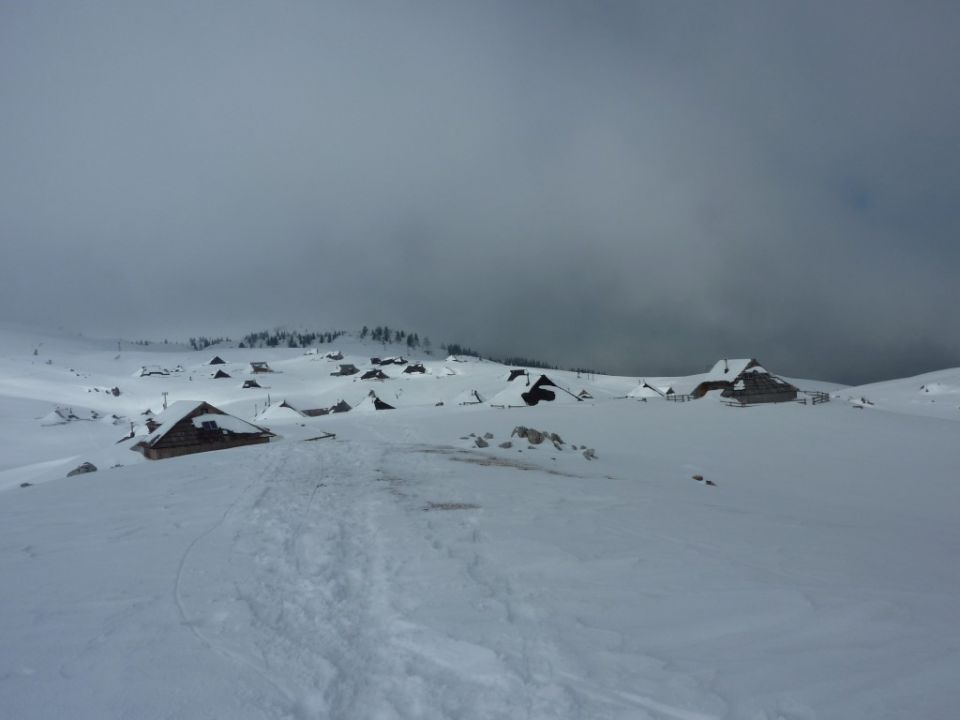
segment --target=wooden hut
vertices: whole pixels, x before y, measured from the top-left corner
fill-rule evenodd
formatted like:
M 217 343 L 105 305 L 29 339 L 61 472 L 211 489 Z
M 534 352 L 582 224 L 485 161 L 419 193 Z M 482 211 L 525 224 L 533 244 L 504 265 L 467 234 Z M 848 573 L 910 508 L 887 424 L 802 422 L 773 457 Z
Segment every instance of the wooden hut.
M 261 388 L 263 387 L 254 379 L 248 379 L 243 382 L 242 389 Z
M 363 380 L 385 380 L 389 378 L 383 371 L 378 368 L 376 368 L 368 371 L 363 374 L 360 379 Z
M 421 363 L 415 363 L 411 364 L 404 368 L 403 372 L 406 374 L 412 374 L 416 373 L 421 374 L 425 374 L 426 370 L 425 366 Z
M 231 376 L 222 369 L 218 369 L 212 376 L 213 379 L 221 379 L 230 378 Z
M 756 359 L 748 359 L 720 360 L 694 389 L 691 394 L 694 398 L 701 398 L 708 392 L 720 389 L 722 397 L 744 404 L 754 404 L 778 402 L 787 402 L 796 400 L 798 389 L 788 382 L 770 373 L 760 365 Z
M 219 356 L 214 356 L 208 363 L 208 365 L 219 365 L 226 364 L 224 360 Z
M 359 372 L 359 370 L 355 365 L 347 363 L 348 364 L 341 364 L 338 371 L 330 374 L 333 376 L 348 376 L 353 375 Z
M 158 416 L 147 421 L 149 435 L 131 448 L 140 452 L 148 459 L 161 459 L 196 453 L 269 442 L 274 435 L 268 430 L 230 415 L 203 401 L 179 401 L 172 404 Z

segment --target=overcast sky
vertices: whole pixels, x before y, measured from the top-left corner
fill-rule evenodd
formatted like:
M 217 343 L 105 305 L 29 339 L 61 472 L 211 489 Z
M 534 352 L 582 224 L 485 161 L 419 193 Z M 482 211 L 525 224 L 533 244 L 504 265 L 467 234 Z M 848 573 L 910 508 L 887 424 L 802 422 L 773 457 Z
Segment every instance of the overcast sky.
M 304 323 L 319 330 L 386 323 L 493 353 L 520 354 L 627 374 L 678 374 L 705 370 L 719 357 L 753 356 L 782 374 L 857 382 L 960 365 L 960 2 L 815 2 L 389 1 L 57 2 L 0 0 L 0 318 L 111 336 L 186 338 Z

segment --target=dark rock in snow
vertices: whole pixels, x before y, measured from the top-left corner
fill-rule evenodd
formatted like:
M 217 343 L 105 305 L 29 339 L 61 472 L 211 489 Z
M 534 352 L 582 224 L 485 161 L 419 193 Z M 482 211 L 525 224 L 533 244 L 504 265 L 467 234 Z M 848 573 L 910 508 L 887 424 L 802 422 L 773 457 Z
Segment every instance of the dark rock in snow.
M 478 448 L 484 448 L 489 446 L 489 444 L 483 437 L 478 437 L 475 439 L 475 443 Z
M 512 442 L 510 441 L 506 441 L 499 444 L 500 449 L 501 448 L 506 449 L 512 448 Z
M 592 460 L 596 459 L 596 453 L 594 449 L 590 448 L 583 451 L 583 456 L 588 460 Z
M 67 477 L 93 472 L 97 471 L 97 467 L 89 462 L 85 462 L 80 465 L 74 469 L 67 473 Z
M 488 432 L 484 433 L 483 437 L 488 440 L 494 438 L 494 436 L 492 433 Z

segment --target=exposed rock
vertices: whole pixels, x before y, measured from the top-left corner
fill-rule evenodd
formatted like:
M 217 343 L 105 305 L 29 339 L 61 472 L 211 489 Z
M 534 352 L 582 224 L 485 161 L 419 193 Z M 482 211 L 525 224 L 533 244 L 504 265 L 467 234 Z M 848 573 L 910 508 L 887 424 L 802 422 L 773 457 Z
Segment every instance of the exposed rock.
M 540 431 L 536 430 L 532 428 L 527 429 L 526 439 L 533 445 L 539 445 L 544 441 L 546 436 Z
M 701 482 L 704 480 L 703 476 L 698 474 L 692 475 L 692 479 L 697 480 L 695 481 Z
M 590 448 L 583 451 L 583 456 L 588 460 L 592 460 L 596 459 L 596 453 L 594 448 Z
M 560 436 L 554 432 L 550 434 L 550 438 L 552 442 L 556 445 L 561 445 L 565 443 Z
M 510 441 L 507 441 L 500 443 L 498 447 L 505 449 L 508 449 L 512 447 L 512 442 Z
M 710 480 L 706 480 L 705 483 L 706 485 L 711 486 L 715 486 L 717 485 L 714 481 Z
M 494 438 L 494 436 L 492 433 L 488 432 L 487 432 L 482 436 L 486 439 L 489 440 Z
M 80 465 L 74 469 L 67 473 L 67 477 L 93 472 L 97 471 L 97 467 L 89 462 L 85 462 Z
M 28 482 L 24 482 L 19 485 L 22 488 L 24 488 L 32 486 L 32 483 Z
M 520 438 L 526 438 L 528 429 L 524 426 L 516 426 L 512 432 L 511 437 L 516 436 Z
M 476 446 L 480 448 L 484 448 L 489 446 L 489 443 L 485 439 L 481 437 L 476 437 L 475 442 Z

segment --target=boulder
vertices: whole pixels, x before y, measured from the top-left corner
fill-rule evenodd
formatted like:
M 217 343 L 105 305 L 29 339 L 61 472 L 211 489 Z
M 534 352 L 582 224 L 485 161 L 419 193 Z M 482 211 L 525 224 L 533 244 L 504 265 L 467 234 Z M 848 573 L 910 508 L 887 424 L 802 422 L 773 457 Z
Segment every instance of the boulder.
M 483 448 L 488 447 L 489 443 L 485 439 L 481 437 L 475 438 L 475 443 L 478 448 Z
M 97 467 L 89 462 L 85 462 L 80 465 L 67 473 L 67 477 L 93 472 L 97 472 Z
M 530 444 L 534 445 L 538 445 L 542 443 L 547 438 L 543 432 L 536 430 L 532 428 L 528 428 L 527 431 L 526 438 Z
M 590 448 L 583 451 L 583 455 L 588 461 L 596 459 L 596 454 L 595 449 Z

